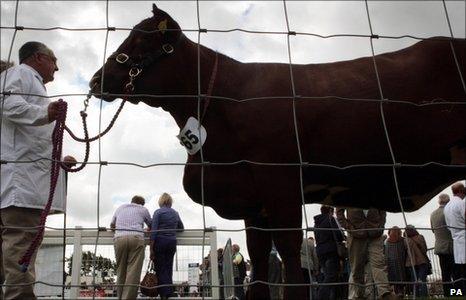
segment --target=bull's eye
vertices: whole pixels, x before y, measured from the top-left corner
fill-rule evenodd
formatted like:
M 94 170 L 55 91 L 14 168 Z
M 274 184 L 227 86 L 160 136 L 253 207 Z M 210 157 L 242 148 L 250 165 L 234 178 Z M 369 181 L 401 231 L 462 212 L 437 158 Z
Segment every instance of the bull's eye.
M 119 63 L 125 63 L 129 58 L 129 56 L 123 53 L 121 53 L 116 56 L 116 61 Z

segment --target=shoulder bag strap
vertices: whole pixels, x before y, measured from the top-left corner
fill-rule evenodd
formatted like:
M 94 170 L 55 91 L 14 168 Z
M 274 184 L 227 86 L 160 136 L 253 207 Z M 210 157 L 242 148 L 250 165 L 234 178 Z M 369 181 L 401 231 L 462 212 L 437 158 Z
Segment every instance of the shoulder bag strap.
M 338 246 L 338 242 L 335 231 L 332 225 L 332 218 L 330 215 L 328 216 L 329 220 L 330 228 L 332 229 L 331 231 L 335 242 Z M 338 225 L 337 226 L 338 228 Z

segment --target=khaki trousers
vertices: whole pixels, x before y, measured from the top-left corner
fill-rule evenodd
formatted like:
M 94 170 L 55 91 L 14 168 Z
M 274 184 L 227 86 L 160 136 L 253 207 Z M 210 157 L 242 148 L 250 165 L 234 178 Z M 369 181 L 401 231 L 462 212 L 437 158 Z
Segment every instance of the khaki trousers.
M 137 299 L 138 285 L 139 285 L 144 256 L 145 245 L 143 237 L 132 235 L 117 237 L 114 242 L 117 270 L 117 284 L 122 286 L 117 286 L 118 299 Z M 136 286 L 129 286 L 134 285 Z
M 32 284 L 35 280 L 35 269 L 34 267 L 37 251 L 34 254 L 27 272 L 22 273 L 18 262 L 29 246 L 35 235 L 38 229 L 17 229 L 5 228 L 2 226 L 29 227 L 39 226 L 41 210 L 11 206 L 0 210 L 0 219 L 2 227 L 1 234 L 1 245 L 0 258 L 2 263 L 0 269 L 0 275 L 1 283 L 6 285 L 4 288 L 4 296 L 0 288 L 0 299 L 36 299 L 33 291 L 34 285 Z M 9 286 L 15 284 L 22 284 L 19 286 Z
M 348 246 L 349 260 L 351 268 L 351 274 L 352 282 L 359 284 L 365 284 L 365 269 L 366 263 L 369 263 L 373 280 L 376 284 L 378 295 L 380 297 L 391 292 L 391 288 L 388 282 L 387 267 L 386 267 L 383 244 L 383 237 L 357 239 L 349 235 L 347 240 Z M 365 286 L 354 285 L 350 284 L 349 289 L 349 299 L 365 299 Z

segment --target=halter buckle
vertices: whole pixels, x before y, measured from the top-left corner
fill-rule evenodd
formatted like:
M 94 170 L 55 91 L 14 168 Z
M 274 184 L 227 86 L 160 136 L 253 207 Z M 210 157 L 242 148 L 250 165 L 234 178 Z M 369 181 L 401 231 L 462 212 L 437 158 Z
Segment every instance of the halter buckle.
M 115 59 L 116 59 L 117 62 L 122 64 L 126 62 L 129 58 L 129 56 L 124 53 L 121 53 L 117 55 Z
M 162 45 L 162 50 L 167 54 L 171 54 L 174 50 L 173 46 L 170 44 L 166 44 Z

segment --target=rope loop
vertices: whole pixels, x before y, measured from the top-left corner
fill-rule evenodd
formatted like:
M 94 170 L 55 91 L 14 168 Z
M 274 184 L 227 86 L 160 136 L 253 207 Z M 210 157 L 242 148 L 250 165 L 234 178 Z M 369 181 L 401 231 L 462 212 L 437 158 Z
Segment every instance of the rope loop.
M 80 113 L 82 118 L 84 130 L 85 137 L 84 138 L 80 138 L 75 135 L 65 124 L 64 128 L 67 132 L 74 140 L 78 142 L 87 143 L 95 141 L 107 134 L 113 126 L 117 119 L 126 102 L 125 98 L 121 103 L 114 116 L 106 129 L 101 133 L 91 138 L 89 138 L 87 131 L 87 124 L 86 120 L 87 114 L 85 110 Z

